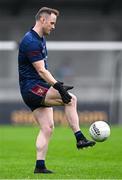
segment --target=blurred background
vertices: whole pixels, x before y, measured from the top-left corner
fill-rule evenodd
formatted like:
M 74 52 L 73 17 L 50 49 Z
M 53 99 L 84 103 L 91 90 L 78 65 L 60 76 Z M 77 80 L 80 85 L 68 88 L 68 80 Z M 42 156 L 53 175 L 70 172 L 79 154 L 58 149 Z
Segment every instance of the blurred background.
M 39 0 L 24 0 L 24 2 L 20 0 L 0 0 L 0 124 L 12 124 L 35 123 L 31 112 L 24 104 L 21 98 L 19 90 L 18 79 L 17 55 L 18 51 L 17 45 L 25 33 L 33 26 L 35 21 L 34 16 L 41 7 L 45 6 L 58 9 L 60 11 L 60 15 L 58 19 L 56 30 L 51 35 L 47 37 L 47 42 L 53 42 L 57 48 L 56 42 L 57 43 L 62 41 L 71 43 L 73 49 L 61 49 L 57 50 L 49 48 L 48 54 L 49 60 L 49 68 L 53 75 L 58 79 L 74 86 L 73 93 L 75 93 L 78 98 L 78 110 L 81 123 L 90 123 L 97 120 L 105 120 L 112 124 L 121 124 L 122 122 L 122 60 L 122 43 L 121 45 L 122 37 L 122 0 L 47 0 L 43 1 Z M 59 124 L 66 124 L 65 116 L 61 108 L 55 108 L 54 115 L 55 122 Z M 73 42 L 85 43 L 86 41 L 91 48 L 80 49 L 78 50 Z M 106 48 L 106 42 L 109 42 L 109 46 L 111 47 L 111 43 L 116 42 L 121 46 L 114 46 L 114 48 Z M 95 46 L 94 51 L 92 48 L 92 42 L 95 42 Z M 97 49 L 98 45 L 97 43 L 101 43 L 101 48 Z

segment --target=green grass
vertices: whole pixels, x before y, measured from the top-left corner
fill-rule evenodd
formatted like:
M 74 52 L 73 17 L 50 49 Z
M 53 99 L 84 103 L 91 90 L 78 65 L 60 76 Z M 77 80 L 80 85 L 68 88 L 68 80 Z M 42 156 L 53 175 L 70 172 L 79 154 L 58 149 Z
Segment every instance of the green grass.
M 56 173 L 52 174 L 33 174 L 33 170 L 34 168 L 36 155 L 35 154 L 35 144 L 36 136 L 38 132 L 38 127 L 30 127 L 24 126 L 26 127 L 10 126 L 0 126 L 0 179 L 121 179 L 122 177 L 122 127 L 113 126 L 111 129 L 111 134 L 110 138 L 106 141 L 102 143 L 97 143 L 95 147 L 82 150 L 77 150 L 75 146 L 75 139 L 70 129 L 66 127 L 67 128 L 63 128 L 59 127 L 55 128 L 49 147 L 46 163 L 49 169 L 53 170 Z M 81 128 L 89 138 L 88 128 Z

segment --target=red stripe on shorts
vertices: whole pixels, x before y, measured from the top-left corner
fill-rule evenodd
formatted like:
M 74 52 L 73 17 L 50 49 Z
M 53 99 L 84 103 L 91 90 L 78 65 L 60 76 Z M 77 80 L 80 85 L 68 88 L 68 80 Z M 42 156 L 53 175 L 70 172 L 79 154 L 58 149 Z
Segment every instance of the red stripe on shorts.
M 49 88 L 42 87 L 44 86 L 37 85 L 35 86 L 31 89 L 31 93 L 32 92 L 37 95 L 39 96 L 43 96 L 47 93 L 48 89 Z

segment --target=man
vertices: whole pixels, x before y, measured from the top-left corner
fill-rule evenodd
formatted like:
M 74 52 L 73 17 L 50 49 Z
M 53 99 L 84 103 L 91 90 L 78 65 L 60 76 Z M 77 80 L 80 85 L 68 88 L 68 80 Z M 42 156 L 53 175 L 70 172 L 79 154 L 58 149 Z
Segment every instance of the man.
M 48 70 L 47 53 L 45 38 L 45 36 L 50 34 L 51 31 L 55 29 L 56 20 L 59 14 L 57 10 L 45 7 L 42 7 L 38 12 L 35 17 L 36 21 L 34 27 L 30 31 L 26 33 L 22 40 L 20 44 L 19 51 L 18 61 L 19 65 L 19 79 L 21 94 L 24 101 L 27 105 L 33 112 L 33 114 L 38 123 L 40 127 L 40 131 L 38 135 L 36 143 L 37 157 L 34 173 L 51 173 L 53 172 L 47 169 L 45 163 L 45 159 L 48 147 L 48 143 L 50 139 L 54 127 L 53 116 L 53 111 L 52 106 L 64 106 L 67 119 L 69 124 L 73 131 L 77 141 L 77 147 L 78 149 L 86 147 L 95 145 L 95 142 L 87 140 L 80 130 L 79 123 L 78 115 L 76 109 L 77 104 L 77 100 L 75 96 L 67 91 L 73 87 L 68 86 L 64 86 L 64 84 L 56 80 Z

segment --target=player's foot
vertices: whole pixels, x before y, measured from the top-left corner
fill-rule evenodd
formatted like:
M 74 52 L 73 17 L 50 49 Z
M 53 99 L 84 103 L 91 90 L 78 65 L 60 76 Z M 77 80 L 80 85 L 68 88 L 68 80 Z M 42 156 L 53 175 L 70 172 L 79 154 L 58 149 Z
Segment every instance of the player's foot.
M 44 169 L 40 168 L 35 168 L 34 173 L 46 173 L 44 174 L 54 173 L 52 171 L 47 169 L 48 168 L 42 168 Z
M 97 143 L 95 141 L 91 141 L 86 139 L 82 139 L 84 140 L 79 140 L 81 141 L 77 142 L 77 144 L 76 144 L 78 149 L 80 149 L 91 146 L 93 146 Z

